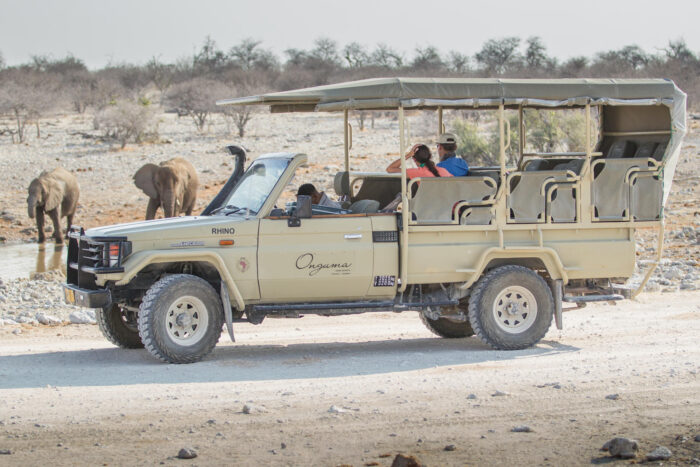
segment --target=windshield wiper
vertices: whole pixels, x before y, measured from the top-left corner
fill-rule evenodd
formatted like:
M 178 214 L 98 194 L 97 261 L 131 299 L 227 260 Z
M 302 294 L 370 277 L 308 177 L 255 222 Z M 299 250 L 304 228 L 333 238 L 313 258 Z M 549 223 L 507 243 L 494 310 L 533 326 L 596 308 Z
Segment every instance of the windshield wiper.
M 223 210 L 232 210 L 231 213 L 236 212 L 242 209 L 234 205 L 224 205 L 226 206 L 222 206 L 215 209 L 210 212 L 210 215 L 213 215 Z

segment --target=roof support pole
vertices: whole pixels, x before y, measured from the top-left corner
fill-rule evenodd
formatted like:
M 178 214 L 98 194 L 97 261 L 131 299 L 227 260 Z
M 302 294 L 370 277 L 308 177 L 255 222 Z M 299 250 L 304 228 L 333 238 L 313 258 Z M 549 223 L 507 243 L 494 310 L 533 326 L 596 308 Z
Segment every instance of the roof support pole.
M 345 169 L 348 173 L 350 169 L 349 164 L 349 152 L 350 148 L 349 144 L 349 124 L 348 119 L 349 113 L 348 109 L 344 109 L 344 147 Z
M 437 135 L 439 138 L 440 134 L 444 133 L 443 112 L 443 108 L 439 105 L 437 109 L 438 115 L 438 128 Z
M 525 143 L 525 133 L 524 110 L 522 104 L 518 107 L 518 121 L 519 125 L 518 130 L 519 136 L 518 159 L 519 160 L 518 169 L 523 158 Z
M 591 115 L 591 109 L 590 102 L 587 102 L 584 110 L 585 114 L 585 145 L 586 157 L 581 172 L 579 193 L 577 197 L 577 214 L 581 217 L 580 222 L 586 224 L 592 221 L 594 208 L 592 202 L 591 186 L 593 181 L 593 175 L 590 170 L 593 147 L 591 127 L 592 122 Z M 585 206 L 589 206 L 589 209 L 583 209 Z
M 505 154 L 506 146 L 506 139 L 507 135 L 505 133 L 505 108 L 502 102 L 499 106 L 499 160 L 500 170 L 501 186 L 505 186 L 506 180 L 505 181 L 506 175 L 506 158 Z
M 400 283 L 398 291 L 402 293 L 407 289 L 407 279 L 408 247 L 409 238 L 408 233 L 410 214 L 407 186 L 406 161 L 405 157 L 406 149 L 405 126 L 405 118 L 403 106 L 399 105 L 398 111 L 400 138 L 401 181 L 401 190 L 402 204 L 400 242 L 399 241 L 400 255 Z

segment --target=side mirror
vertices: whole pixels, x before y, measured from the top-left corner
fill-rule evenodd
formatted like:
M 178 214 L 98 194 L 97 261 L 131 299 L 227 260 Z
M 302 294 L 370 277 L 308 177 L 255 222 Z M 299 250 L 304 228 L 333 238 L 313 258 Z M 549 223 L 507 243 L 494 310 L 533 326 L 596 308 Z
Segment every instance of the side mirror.
M 307 195 L 299 195 L 297 198 L 296 206 L 294 211 L 288 220 L 288 227 L 299 227 L 301 224 L 300 219 L 311 218 L 312 216 L 312 204 L 311 197 Z

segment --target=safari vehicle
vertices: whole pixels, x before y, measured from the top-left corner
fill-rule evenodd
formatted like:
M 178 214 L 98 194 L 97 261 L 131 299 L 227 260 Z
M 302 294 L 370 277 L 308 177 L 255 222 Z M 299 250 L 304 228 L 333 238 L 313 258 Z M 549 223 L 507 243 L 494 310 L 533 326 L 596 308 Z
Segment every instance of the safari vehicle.
M 164 362 L 183 363 L 198 361 L 212 350 L 220 336 L 224 322 L 233 341 L 233 322 L 261 323 L 265 317 L 298 317 L 304 314 L 338 315 L 380 311 L 417 310 L 426 326 L 440 337 L 455 338 L 475 335 L 496 349 L 522 349 L 534 345 L 546 334 L 553 320 L 562 329 L 562 302 L 613 301 L 641 291 L 653 268 L 636 291 L 625 294 L 620 285 L 634 273 L 636 228 L 658 228 L 660 258 L 663 242 L 663 206 L 668 196 L 685 129 L 685 95 L 669 80 L 532 80 L 391 78 L 359 81 L 220 101 L 221 105 L 267 105 L 272 112 L 336 112 L 343 113 L 344 169 L 335 175 L 335 191 L 347 201 L 342 210 L 312 205 L 308 196 L 283 206 L 280 196 L 307 158 L 305 154 L 277 153 L 260 156 L 243 172 L 244 151 L 230 146 L 239 159 L 235 173 L 201 215 L 71 231 L 65 297 L 68 302 L 97 309 L 97 321 L 106 338 L 122 348 L 144 347 Z M 428 111 L 437 117 L 436 135 L 444 131 L 443 112 L 458 109 L 495 111 L 499 138 L 498 166 L 472 167 L 467 177 L 407 179 L 403 156 L 400 174 L 353 172 L 350 112 L 365 110 L 397 111 L 400 155 L 406 154 L 410 136 L 406 124 L 407 112 Z M 582 112 L 586 138 L 581 152 L 527 152 L 525 112 L 541 109 Z M 400 193 L 400 205 L 392 212 L 357 212 L 358 201 L 371 200 L 387 206 Z M 517 115 L 518 141 L 512 141 L 508 115 Z M 517 153 L 517 163 L 506 165 L 506 151 Z

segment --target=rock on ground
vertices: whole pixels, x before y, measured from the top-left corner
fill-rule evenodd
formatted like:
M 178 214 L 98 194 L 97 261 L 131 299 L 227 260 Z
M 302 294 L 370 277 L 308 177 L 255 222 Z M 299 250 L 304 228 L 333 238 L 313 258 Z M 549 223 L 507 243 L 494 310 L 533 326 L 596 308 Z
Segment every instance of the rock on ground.
M 664 446 L 657 446 L 654 450 L 647 454 L 646 459 L 649 461 L 667 460 L 672 456 L 672 452 Z
M 80 310 L 72 312 L 69 316 L 69 319 L 72 324 L 96 324 L 96 321 L 94 311 L 90 310 Z
M 626 438 L 619 437 L 611 440 L 604 444 L 604 445 L 601 449 L 604 451 L 608 451 L 611 457 L 618 457 L 624 459 L 630 459 L 636 457 L 636 454 L 639 448 L 638 441 Z
M 195 450 L 191 448 L 181 448 L 177 456 L 180 459 L 193 459 L 197 457 L 197 454 Z

